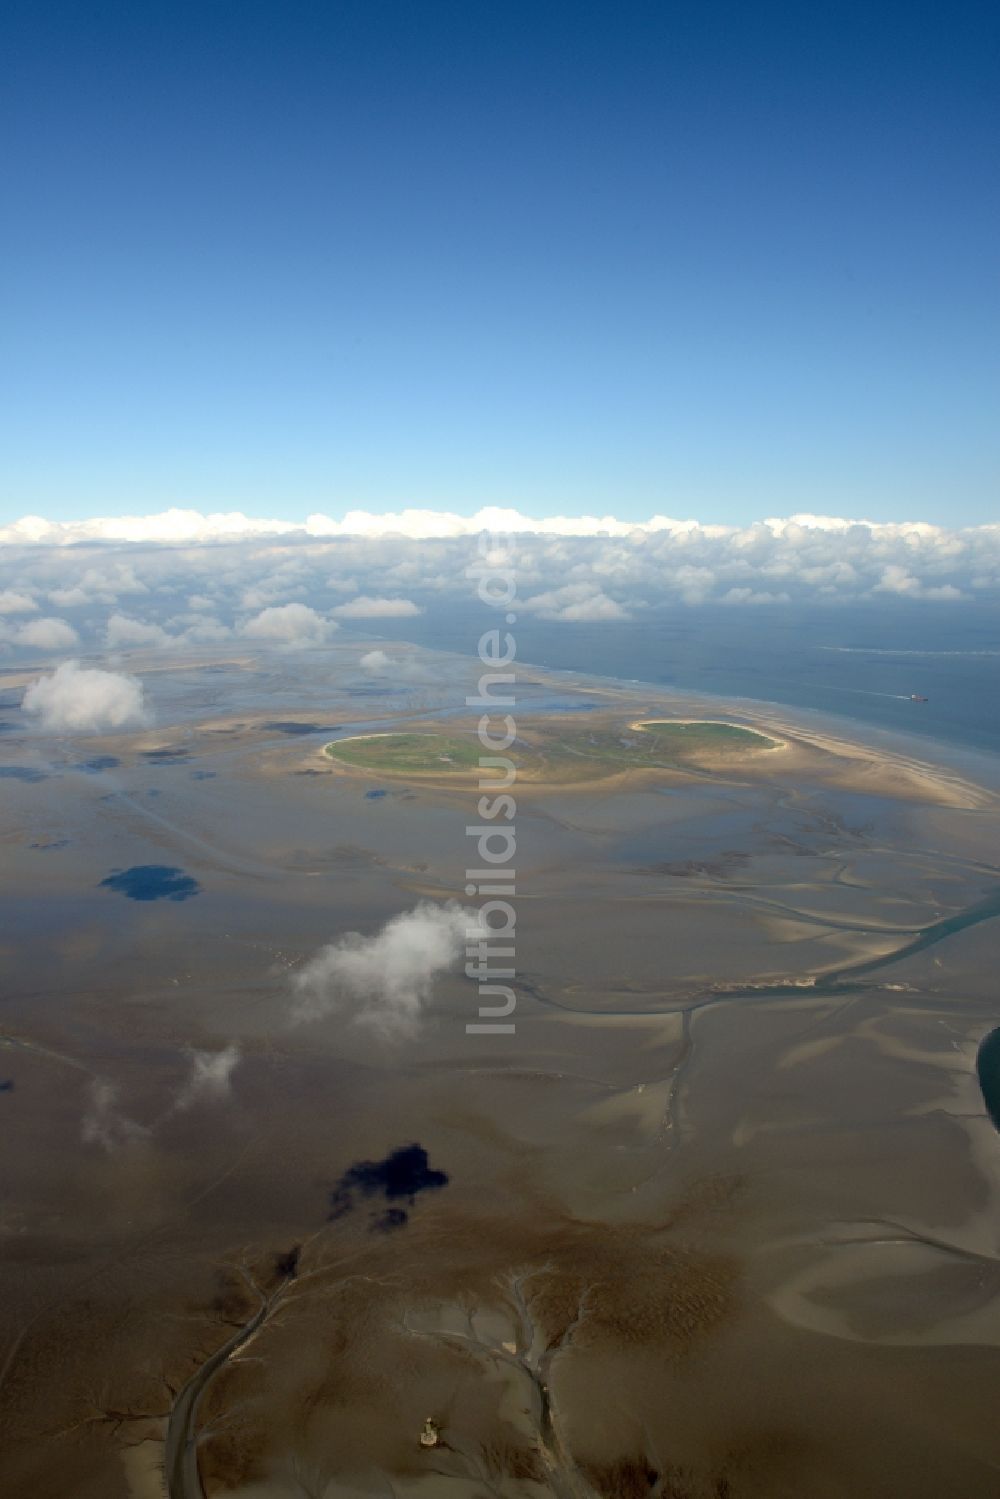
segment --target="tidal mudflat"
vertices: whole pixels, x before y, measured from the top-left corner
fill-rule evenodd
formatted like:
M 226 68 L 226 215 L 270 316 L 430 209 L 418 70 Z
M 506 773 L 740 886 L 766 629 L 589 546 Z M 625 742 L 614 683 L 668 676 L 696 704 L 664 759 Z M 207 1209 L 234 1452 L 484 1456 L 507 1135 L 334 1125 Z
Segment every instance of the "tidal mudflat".
M 978 1085 L 994 1077 L 995 935 L 1000 906 L 1000 797 L 955 766 L 865 743 L 786 711 L 528 673 L 518 690 L 518 1006 L 514 1036 L 468 1036 L 476 987 L 456 971 L 436 982 L 419 1025 L 401 1041 L 337 1014 L 305 1019 L 296 1011 L 294 977 L 322 946 L 352 931 L 368 934 L 421 899 L 463 901 L 476 790 L 471 744 L 473 663 L 399 645 L 392 684 L 371 681 L 350 644 L 266 667 L 248 657 L 136 658 L 158 687 L 156 728 L 99 739 L 44 738 L 6 707 L 1 868 L 7 923 L 0 948 L 3 1142 L 0 1492 L 71 1499 L 338 1499 L 342 1496 L 669 1496 L 673 1499 L 993 1499 L 1000 1477 L 994 1391 L 1000 1374 L 999 1138 Z

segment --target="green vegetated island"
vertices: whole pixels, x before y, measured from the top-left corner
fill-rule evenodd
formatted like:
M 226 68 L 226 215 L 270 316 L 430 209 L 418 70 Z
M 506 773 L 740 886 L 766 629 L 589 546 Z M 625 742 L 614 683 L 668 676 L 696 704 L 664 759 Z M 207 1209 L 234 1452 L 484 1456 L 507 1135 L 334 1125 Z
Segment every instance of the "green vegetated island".
M 647 720 L 622 727 L 599 727 L 592 725 L 532 724 L 507 752 L 517 765 L 519 778 L 542 782 L 585 781 L 630 770 L 724 767 L 759 753 L 780 748 L 780 743 L 753 729 L 718 721 Z M 474 730 L 463 732 L 403 732 L 356 736 L 324 745 L 324 756 L 344 766 L 385 775 L 443 778 L 477 772 L 484 751 Z

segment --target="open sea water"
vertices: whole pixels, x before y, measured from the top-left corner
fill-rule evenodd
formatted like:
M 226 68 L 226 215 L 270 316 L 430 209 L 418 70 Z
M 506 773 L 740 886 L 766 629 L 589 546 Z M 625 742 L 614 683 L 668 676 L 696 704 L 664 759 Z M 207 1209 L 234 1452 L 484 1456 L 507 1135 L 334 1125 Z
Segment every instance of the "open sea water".
M 522 613 L 514 626 L 520 662 L 539 666 L 810 709 L 902 735 L 913 735 L 991 755 L 1000 755 L 1000 611 L 957 603 L 913 601 L 802 609 L 794 606 L 643 609 L 628 621 L 589 624 L 547 621 Z M 473 655 L 481 631 L 504 622 L 472 601 L 467 608 L 443 607 L 427 599 L 425 614 L 412 620 L 392 620 L 392 636 L 430 647 Z M 926 697 L 928 702 L 912 702 L 911 693 Z

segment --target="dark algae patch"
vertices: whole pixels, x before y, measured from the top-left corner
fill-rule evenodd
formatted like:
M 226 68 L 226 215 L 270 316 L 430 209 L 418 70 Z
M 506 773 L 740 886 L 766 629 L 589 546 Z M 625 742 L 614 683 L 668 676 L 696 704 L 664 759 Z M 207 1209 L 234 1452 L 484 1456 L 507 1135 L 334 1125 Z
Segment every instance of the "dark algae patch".
M 288 736 L 303 736 L 334 731 L 331 726 L 324 726 L 314 722 L 292 721 L 266 721 L 262 726 L 265 730 L 281 733 Z
M 418 1194 L 445 1186 L 449 1179 L 445 1172 L 430 1168 L 427 1151 L 415 1143 L 395 1149 L 381 1161 L 358 1161 L 343 1174 L 330 1194 L 330 1219 L 337 1219 L 354 1209 L 360 1200 L 382 1197 L 389 1206 L 372 1216 L 372 1229 L 385 1232 L 404 1226 Z
M 176 867 L 156 865 L 141 865 L 114 872 L 100 882 L 101 886 L 122 894 L 131 900 L 150 901 L 165 899 L 177 902 L 187 900 L 200 892 L 201 887 L 195 879 Z
M 34 784 L 48 779 L 47 773 L 34 768 L 16 765 L 0 766 L 0 778 L 15 780 L 26 783 Z
M 978 1049 L 976 1063 L 978 1079 L 987 1112 L 994 1126 L 1000 1131 L 1000 1027 L 997 1027 L 983 1038 Z

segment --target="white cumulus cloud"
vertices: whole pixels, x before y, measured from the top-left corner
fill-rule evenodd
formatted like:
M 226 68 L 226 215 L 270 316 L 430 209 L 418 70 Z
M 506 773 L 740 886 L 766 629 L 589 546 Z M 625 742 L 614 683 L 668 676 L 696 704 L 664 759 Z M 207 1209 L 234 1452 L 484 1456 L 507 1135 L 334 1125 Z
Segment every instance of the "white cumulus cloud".
M 722 597 L 721 602 L 728 605 L 765 605 L 777 603 L 785 603 L 789 601 L 789 595 L 783 592 L 775 593 L 764 591 L 757 591 L 745 587 L 731 589 Z
M 302 603 L 290 603 L 284 605 L 268 607 L 242 625 L 242 634 L 248 638 L 289 647 L 309 647 L 323 644 L 337 628 L 336 622 L 329 620 L 312 608 Z
M 959 599 L 963 596 L 961 590 L 950 584 L 931 584 L 912 574 L 905 566 L 898 564 L 891 564 L 885 567 L 880 580 L 875 586 L 874 591 L 915 598 L 944 600 Z
M 35 612 L 39 607 L 34 598 L 22 592 L 11 589 L 2 589 L 0 593 L 0 615 L 8 615 Z
M 109 649 L 119 649 L 137 646 L 157 647 L 168 643 L 172 637 L 160 626 L 154 623 L 149 623 L 115 611 L 108 619 L 105 631 L 105 639 Z
M 588 583 L 578 583 L 536 595 L 525 600 L 522 607 L 529 613 L 534 613 L 545 619 L 573 622 L 595 622 L 624 620 L 629 618 L 627 611 L 617 602 L 600 589 Z
M 193 622 L 188 625 L 184 632 L 184 639 L 194 644 L 215 644 L 220 643 L 230 638 L 232 634 L 232 629 L 213 616 L 206 616 L 196 615 Z
M 46 617 L 30 621 L 19 628 L 14 638 L 17 644 L 45 651 L 55 651 L 73 648 L 79 644 L 79 637 L 75 629 L 64 620 L 54 617 Z
M 359 664 L 365 671 L 376 673 L 386 670 L 395 664 L 390 656 L 381 649 L 374 649 L 362 655 Z
M 85 589 L 77 585 L 66 588 L 56 588 L 51 590 L 48 595 L 50 603 L 59 608 L 72 608 L 86 605 L 91 602 L 91 594 Z
M 184 1111 L 201 1102 L 224 1102 L 229 1098 L 232 1088 L 232 1076 L 240 1058 L 239 1048 L 233 1043 L 218 1051 L 192 1049 L 190 1075 L 178 1094 L 174 1107 L 177 1111 Z
M 26 689 L 22 702 L 23 711 L 37 718 L 42 728 L 53 731 L 101 732 L 140 726 L 147 722 L 141 681 L 131 676 L 94 668 L 84 668 L 76 660 L 61 664 L 51 675 L 39 678 Z
M 314 1020 L 337 1013 L 391 1036 L 413 1034 L 437 976 L 455 966 L 462 956 L 468 931 L 476 931 L 477 917 L 452 901 L 442 906 L 423 901 L 412 910 L 393 917 L 372 937 L 351 933 L 323 948 L 293 978 L 293 989 L 297 998 L 293 1016 L 298 1020 Z
M 403 598 L 392 598 L 361 595 L 354 599 L 343 604 L 335 606 L 331 612 L 339 617 L 351 619 L 380 618 L 404 618 L 418 616 L 422 611 L 413 601 Z
M 96 1078 L 89 1084 L 87 1092 L 87 1108 L 82 1122 L 81 1133 L 84 1143 L 100 1145 L 107 1153 L 112 1154 L 125 1147 L 141 1143 L 148 1138 L 149 1132 L 144 1126 L 124 1115 L 118 1106 L 118 1093 L 116 1088 L 109 1080 Z

